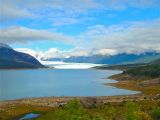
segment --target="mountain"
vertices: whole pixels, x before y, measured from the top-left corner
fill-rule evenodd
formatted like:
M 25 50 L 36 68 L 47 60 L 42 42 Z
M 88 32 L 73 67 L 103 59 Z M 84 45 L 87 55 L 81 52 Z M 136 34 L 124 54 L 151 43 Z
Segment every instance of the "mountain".
M 67 62 L 73 62 L 84 63 L 88 63 L 105 64 L 125 64 L 142 63 L 147 63 L 149 62 L 157 59 L 160 58 L 160 53 L 152 52 L 145 52 L 147 53 L 139 54 L 126 54 L 126 53 L 114 55 L 99 55 L 85 56 L 75 57 L 73 56 L 68 58 L 64 58 L 60 59 L 61 58 L 57 58 L 47 59 L 50 60 L 54 60 L 52 61 L 57 60 Z
M 9 46 L 5 44 L 1 43 L 0 44 L 0 68 L 40 68 L 44 67 L 38 60 L 31 56 L 25 53 L 18 52 L 14 50 Z

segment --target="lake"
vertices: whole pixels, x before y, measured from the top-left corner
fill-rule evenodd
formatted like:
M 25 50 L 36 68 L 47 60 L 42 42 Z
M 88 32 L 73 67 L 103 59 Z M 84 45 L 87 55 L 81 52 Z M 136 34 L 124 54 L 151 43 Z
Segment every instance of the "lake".
M 32 69 L 24 70 L 0 70 L 0 100 L 9 100 L 22 98 L 31 97 L 40 97 L 61 96 L 111 96 L 120 95 L 135 94 L 139 92 L 129 90 L 119 89 L 115 87 L 103 85 L 106 83 L 112 83 L 116 82 L 115 80 L 107 79 L 106 78 L 114 74 L 120 73 L 120 71 L 106 70 L 100 70 L 89 68 L 91 69 L 63 69 L 63 67 L 59 67 L 62 69 L 55 69 L 51 68 L 45 69 L 38 69 L 30 70 Z

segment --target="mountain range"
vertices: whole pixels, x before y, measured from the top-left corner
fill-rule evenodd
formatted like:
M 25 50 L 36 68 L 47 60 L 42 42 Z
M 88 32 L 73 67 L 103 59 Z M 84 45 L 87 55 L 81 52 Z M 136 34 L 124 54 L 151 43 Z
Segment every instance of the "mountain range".
M 160 58 L 160 53 L 154 52 L 144 52 L 146 53 L 136 54 L 129 54 L 125 53 L 114 55 L 100 55 L 84 56 L 80 56 L 78 57 L 72 56 L 68 58 L 54 58 L 48 59 L 46 60 L 53 61 L 57 61 L 70 62 L 87 63 L 105 64 L 125 64 L 146 63 L 153 61 Z
M 144 52 L 146 53 L 136 54 L 129 54 L 125 53 L 114 55 L 97 55 L 85 56 L 81 56 L 75 57 L 77 56 L 72 56 L 68 58 L 52 58 L 46 60 L 48 61 L 59 61 L 68 62 L 83 63 L 87 63 L 106 64 L 114 65 L 121 64 L 135 64 L 144 63 L 148 63 L 155 60 L 160 59 L 160 53 L 154 52 Z M 0 43 L 0 68 L 40 68 L 44 67 L 37 59 L 30 55 L 25 53 L 19 52 L 16 51 L 6 44 Z
M 43 68 L 44 66 L 35 58 L 28 54 L 24 53 L 18 52 L 14 50 L 9 46 L 5 44 L 1 43 L 0 44 L 0 67 L 1 69 L 6 68 L 6 69 L 9 68 Z

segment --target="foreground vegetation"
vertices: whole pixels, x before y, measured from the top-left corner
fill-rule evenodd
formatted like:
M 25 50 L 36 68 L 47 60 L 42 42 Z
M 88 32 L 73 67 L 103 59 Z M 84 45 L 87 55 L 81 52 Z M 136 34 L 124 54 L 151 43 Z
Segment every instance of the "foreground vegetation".
M 90 106 L 86 106 L 81 103 L 78 99 L 72 99 L 67 105 L 58 107 L 58 108 L 43 107 L 29 106 L 17 106 L 6 111 L 0 112 L 0 119 L 3 120 L 15 120 L 27 113 L 37 113 L 41 114 L 40 117 L 36 118 L 36 120 L 159 120 L 160 118 L 160 101 L 158 100 L 151 100 L 137 101 L 127 102 L 113 103 L 99 104 L 94 104 Z
M 90 106 L 89 108 L 85 108 L 77 99 L 73 99 L 75 100 L 70 101 L 66 106 L 61 108 L 56 111 L 51 111 L 47 113 L 43 116 L 37 119 L 38 120 L 80 120 L 154 120 L 152 119 L 157 120 L 160 118 L 160 103 L 158 102 L 152 101 L 134 102 L 130 102 L 115 104 L 108 104 L 96 106 L 97 105 Z

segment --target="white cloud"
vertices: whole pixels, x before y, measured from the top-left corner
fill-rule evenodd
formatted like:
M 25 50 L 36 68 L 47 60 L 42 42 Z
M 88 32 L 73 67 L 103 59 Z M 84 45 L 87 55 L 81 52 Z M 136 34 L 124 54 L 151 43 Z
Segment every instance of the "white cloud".
M 26 53 L 37 58 L 38 58 L 37 53 L 37 52 L 31 49 L 27 48 L 17 48 L 14 50 L 21 52 Z
M 90 47 L 90 49 L 110 49 L 115 50 L 120 53 L 123 52 L 131 53 L 142 52 L 152 50 L 156 50 L 157 52 L 160 48 L 160 21 L 159 19 L 157 20 L 151 21 L 147 21 L 137 22 L 127 23 L 119 25 L 108 26 L 98 25 L 90 27 L 89 28 L 89 29 L 80 36 L 83 38 L 89 39 L 87 40 L 90 42 L 85 42 L 86 45 L 84 45 Z
M 117 51 L 114 49 L 97 49 L 99 50 L 94 50 L 96 51 L 91 54 L 105 55 L 113 55 L 117 54 Z
M 0 29 L 0 42 L 5 43 L 26 43 L 32 41 L 32 42 L 36 40 L 50 40 L 62 42 L 70 43 L 70 44 L 75 42 L 74 38 L 72 37 L 67 36 L 59 33 L 46 31 L 47 30 L 42 30 L 32 29 L 24 27 L 10 27 L 8 28 L 4 28 Z
M 64 54 L 67 56 L 65 57 L 76 56 L 87 56 L 91 53 L 89 53 L 90 51 L 83 48 L 75 48 L 69 51 L 65 51 Z
M 4 21 L 3 22 L 10 20 L 18 19 L 29 18 L 31 17 L 37 19 L 37 17 L 44 20 L 49 19 L 53 19 L 55 18 L 61 20 L 61 18 L 68 17 L 68 16 L 72 18 L 72 16 L 76 16 L 79 14 L 84 13 L 88 10 L 91 9 L 98 8 L 99 4 L 93 0 L 70 0 L 66 2 L 66 0 L 33 0 L 22 0 L 24 1 L 18 0 L 0 0 L 0 19 Z M 73 18 L 72 20 L 68 20 L 68 22 L 73 23 Z
M 27 10 L 28 9 L 18 7 L 14 4 L 10 3 L 5 3 L 7 2 L 3 1 L 0 0 L 0 4 L 1 2 L 0 7 L 0 21 L 3 22 L 10 20 L 21 19 L 25 18 L 29 18 L 33 17 L 33 14 Z
M 34 50 L 27 48 L 17 48 L 14 50 L 18 50 L 17 51 L 29 54 L 40 60 L 44 59 L 53 58 L 67 58 L 71 56 L 88 56 L 89 54 L 89 52 L 83 49 L 74 49 L 66 51 L 62 51 L 56 48 L 50 48 L 49 50 L 45 51 L 38 50 Z

